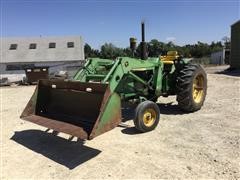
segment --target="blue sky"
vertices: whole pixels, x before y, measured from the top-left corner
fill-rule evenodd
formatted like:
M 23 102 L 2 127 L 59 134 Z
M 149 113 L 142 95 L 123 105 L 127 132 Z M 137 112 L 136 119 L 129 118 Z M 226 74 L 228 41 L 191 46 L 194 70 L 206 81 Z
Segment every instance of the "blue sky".
M 99 48 L 104 42 L 111 42 L 117 46 L 122 47 L 128 46 L 130 36 L 136 37 L 140 42 L 140 23 L 143 19 L 146 23 L 146 39 L 150 40 L 154 38 L 164 42 L 171 40 L 180 45 L 196 43 L 197 41 L 201 41 L 209 43 L 212 41 L 217 41 L 221 40 L 223 36 L 230 36 L 230 25 L 240 19 L 240 0 L 203 0 L 199 1 L 189 0 L 182 1 L 172 0 L 145 1 L 141 0 L 123 1 L 92 1 L 62 0 L 35 0 L 1 0 L 1 36 L 6 37 L 10 37 L 15 36 L 19 37 L 24 36 L 51 36 L 74 35 L 81 35 L 86 43 L 88 43 L 95 48 Z

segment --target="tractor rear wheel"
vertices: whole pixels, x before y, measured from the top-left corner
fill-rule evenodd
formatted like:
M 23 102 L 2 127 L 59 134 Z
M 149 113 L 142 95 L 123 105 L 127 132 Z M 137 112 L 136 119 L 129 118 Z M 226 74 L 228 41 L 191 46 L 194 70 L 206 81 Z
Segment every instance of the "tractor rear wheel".
M 183 110 L 189 112 L 193 112 L 198 110 L 201 109 L 205 99 L 207 91 L 207 78 L 206 74 L 204 70 L 200 65 L 196 64 L 188 64 L 184 66 L 184 67 L 179 73 L 176 84 L 177 90 L 177 99 L 179 107 Z
M 155 103 L 151 101 L 145 101 L 141 103 L 140 103 L 137 107 L 135 111 L 135 117 L 134 122 L 136 129 L 137 129 L 142 132 L 147 132 L 152 130 L 155 129 L 159 122 L 160 116 L 160 112 L 159 108 L 156 103 Z

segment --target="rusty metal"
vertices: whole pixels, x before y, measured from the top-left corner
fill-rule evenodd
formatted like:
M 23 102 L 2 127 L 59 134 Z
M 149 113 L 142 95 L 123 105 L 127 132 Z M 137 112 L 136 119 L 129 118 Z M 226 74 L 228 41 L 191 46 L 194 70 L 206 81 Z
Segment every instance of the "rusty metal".
M 95 137 L 116 127 L 121 121 L 122 117 L 121 109 L 121 105 L 120 103 L 120 107 L 113 107 L 112 111 L 111 112 L 111 116 L 107 123 L 107 124 L 104 125 L 104 128 L 102 128 L 98 131 L 97 131 L 100 120 L 101 122 L 101 117 L 99 116 L 96 122 L 92 132 L 89 137 L 89 139 L 93 139 Z M 111 94 L 110 95 L 110 90 L 109 88 L 107 89 L 102 102 L 101 109 L 100 111 L 103 112 L 105 111 L 104 107 L 106 107 L 107 100 L 108 100 Z
M 29 68 L 25 69 L 26 79 L 27 79 L 27 83 L 32 84 L 34 84 L 38 82 L 38 80 L 43 79 L 48 79 L 48 67 L 35 67 L 33 68 Z
M 82 139 L 91 139 L 107 131 L 112 129 L 118 125 L 121 120 L 121 115 L 120 108 L 113 111 L 111 117 L 111 121 L 107 120 L 105 124 L 103 115 L 107 107 L 107 103 L 109 103 L 109 100 L 113 94 L 111 94 L 107 84 L 88 83 L 72 82 L 68 82 L 60 80 L 40 80 L 34 94 L 33 95 L 23 112 L 21 116 L 22 119 L 32 122 L 57 131 L 62 132 L 78 137 Z
M 77 137 L 81 137 L 83 139 L 87 139 L 88 135 L 87 134 L 83 129 L 83 128 L 77 126 L 64 122 L 59 121 L 52 119 L 47 118 L 40 116 L 34 115 L 30 115 L 32 116 L 26 116 L 24 119 L 26 120 L 42 126 L 52 129 L 56 131 L 65 133 L 70 134 Z

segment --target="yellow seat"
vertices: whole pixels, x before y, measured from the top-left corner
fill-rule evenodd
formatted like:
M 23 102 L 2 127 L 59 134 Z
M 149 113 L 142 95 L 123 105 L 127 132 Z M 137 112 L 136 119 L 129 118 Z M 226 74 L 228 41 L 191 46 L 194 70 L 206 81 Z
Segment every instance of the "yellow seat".
M 179 57 L 178 52 L 176 51 L 168 51 L 166 56 L 160 56 L 160 60 L 163 61 L 164 64 L 173 64 L 173 61 Z

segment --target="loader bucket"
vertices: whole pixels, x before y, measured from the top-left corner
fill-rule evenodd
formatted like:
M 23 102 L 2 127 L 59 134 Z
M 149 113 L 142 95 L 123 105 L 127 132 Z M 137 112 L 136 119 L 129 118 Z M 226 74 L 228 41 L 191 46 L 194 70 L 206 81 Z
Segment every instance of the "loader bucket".
M 103 133 L 112 129 L 118 125 L 121 120 L 121 101 L 119 95 L 111 92 L 107 84 L 91 83 L 86 83 L 74 81 L 75 82 L 59 80 L 40 80 L 30 100 L 21 115 L 20 118 L 54 130 L 59 132 L 63 132 L 82 139 L 91 139 Z

